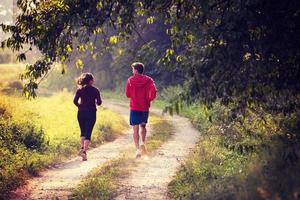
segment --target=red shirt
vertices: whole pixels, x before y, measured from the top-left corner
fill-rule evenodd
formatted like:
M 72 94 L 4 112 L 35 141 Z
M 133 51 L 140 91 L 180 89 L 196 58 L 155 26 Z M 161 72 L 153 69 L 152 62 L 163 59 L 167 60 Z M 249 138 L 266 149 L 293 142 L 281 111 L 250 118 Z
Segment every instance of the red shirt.
M 129 77 L 126 84 L 125 91 L 127 97 L 130 98 L 130 109 L 132 110 L 145 111 L 145 112 L 149 111 L 150 106 L 150 102 L 156 98 L 156 94 L 157 92 L 155 84 L 152 78 L 149 77 L 145 75 L 140 74 L 136 74 L 130 77 Z
M 76 106 L 77 106 L 79 110 L 96 110 L 96 104 L 99 105 L 101 105 L 102 101 L 100 95 L 100 93 L 98 89 L 92 86 L 87 86 L 80 88 L 77 90 L 73 101 Z M 79 103 L 79 99 L 80 97 L 80 101 Z

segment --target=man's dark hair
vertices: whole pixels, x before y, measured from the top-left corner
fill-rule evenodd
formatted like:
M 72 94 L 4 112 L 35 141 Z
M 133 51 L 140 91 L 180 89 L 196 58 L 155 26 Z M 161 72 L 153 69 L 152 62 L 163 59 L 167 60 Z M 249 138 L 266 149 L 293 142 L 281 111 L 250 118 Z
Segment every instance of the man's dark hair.
M 139 62 L 135 62 L 130 66 L 137 70 L 139 74 L 143 74 L 144 70 L 144 64 Z

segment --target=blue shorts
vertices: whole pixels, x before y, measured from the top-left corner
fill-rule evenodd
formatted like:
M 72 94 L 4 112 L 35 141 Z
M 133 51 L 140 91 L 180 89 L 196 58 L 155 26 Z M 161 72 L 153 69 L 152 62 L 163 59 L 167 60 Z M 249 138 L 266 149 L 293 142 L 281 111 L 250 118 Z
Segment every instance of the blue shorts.
M 130 120 L 130 125 L 138 125 L 143 123 L 147 123 L 149 114 L 149 112 L 141 111 L 134 110 L 130 110 L 130 117 L 129 122 Z

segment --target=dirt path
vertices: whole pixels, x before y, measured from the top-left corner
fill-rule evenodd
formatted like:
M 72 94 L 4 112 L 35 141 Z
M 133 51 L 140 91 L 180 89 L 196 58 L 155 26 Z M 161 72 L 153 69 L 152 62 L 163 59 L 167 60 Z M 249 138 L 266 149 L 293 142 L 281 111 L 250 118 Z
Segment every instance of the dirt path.
M 175 132 L 172 138 L 165 143 L 158 149 L 148 156 L 148 159 L 141 159 L 133 169 L 131 168 L 131 175 L 124 179 L 120 180 L 119 185 L 118 195 L 115 199 L 119 200 L 130 199 L 134 200 L 139 199 L 155 200 L 168 199 L 167 190 L 167 186 L 175 174 L 183 160 L 194 146 L 198 139 L 199 133 L 186 118 L 177 116 L 167 117 L 173 124 L 175 128 Z
M 104 163 L 109 160 L 118 156 L 124 149 L 132 145 L 132 135 L 130 129 L 128 129 L 123 136 L 121 136 L 112 142 L 106 143 L 97 148 L 92 149 L 88 153 L 88 162 L 82 162 L 80 157 L 76 157 L 71 159 L 56 167 L 45 171 L 40 174 L 40 176 L 29 181 L 29 183 L 24 187 L 17 189 L 12 195 L 11 199 L 19 200 L 22 199 L 68 199 L 68 197 L 71 193 L 72 189 L 76 187 L 85 176 L 94 168 Z M 112 104 L 106 104 L 103 106 L 119 113 L 128 119 L 128 108 Z
M 172 179 L 181 162 L 193 147 L 197 140 L 199 133 L 194 129 L 189 121 L 185 118 L 177 116 L 167 118 L 174 124 L 175 132 L 172 138 L 158 149 L 149 155 L 148 159 L 142 159 L 138 161 L 134 168 L 128 169 L 131 172 L 129 176 L 119 182 L 119 188 L 116 199 L 168 199 L 167 194 L 167 185 Z M 118 157 L 123 150 L 132 146 L 132 135 L 129 129 L 124 135 L 118 138 L 113 142 L 104 144 L 97 148 L 90 150 L 88 156 L 88 162 L 82 162 L 79 157 L 72 159 L 57 167 L 43 172 L 40 177 L 32 179 L 27 186 L 16 191 L 12 198 L 13 199 L 67 199 L 71 192 L 90 171 L 94 168 L 114 158 Z M 128 119 L 128 108 L 119 103 L 110 103 L 103 106 L 118 112 Z M 159 113 L 158 110 L 153 112 Z

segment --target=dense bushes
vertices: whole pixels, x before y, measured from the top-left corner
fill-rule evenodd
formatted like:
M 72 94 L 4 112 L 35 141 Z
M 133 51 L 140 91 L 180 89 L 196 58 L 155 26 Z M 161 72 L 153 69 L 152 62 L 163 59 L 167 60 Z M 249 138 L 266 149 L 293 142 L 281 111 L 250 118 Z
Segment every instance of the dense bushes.
M 179 172 L 176 179 L 170 183 L 169 187 L 171 195 L 177 199 L 272 199 L 276 198 L 287 199 L 299 199 L 299 192 L 300 180 L 294 177 L 299 177 L 299 171 L 300 167 L 299 158 L 299 141 L 296 137 L 299 118 L 297 123 L 294 119 L 280 119 L 280 116 L 273 116 L 263 112 L 259 114 L 249 110 L 242 116 L 238 116 L 234 119 L 228 119 L 230 110 L 217 104 L 212 109 L 207 111 L 199 104 L 184 109 L 183 113 L 190 117 L 193 121 L 202 131 L 203 135 L 197 146 L 186 163 Z M 289 125 L 289 130 L 286 130 L 280 125 L 287 120 Z M 204 113 L 208 114 L 208 118 L 203 118 Z
M 25 179 L 27 175 L 35 175 L 41 163 L 39 160 L 41 155 L 46 151 L 48 146 L 45 137 L 43 130 L 34 126 L 34 125 L 29 122 L 19 122 L 15 121 L 11 118 L 11 114 L 2 106 L 0 110 L 2 111 L 0 114 L 0 155 L 1 159 L 0 166 L 0 199 L 5 197 L 11 189 L 17 187 Z

